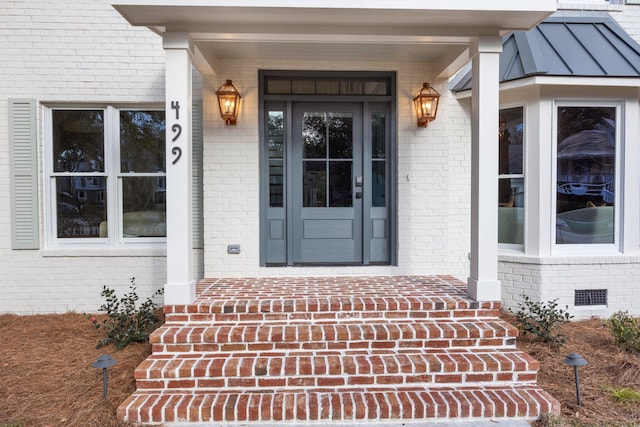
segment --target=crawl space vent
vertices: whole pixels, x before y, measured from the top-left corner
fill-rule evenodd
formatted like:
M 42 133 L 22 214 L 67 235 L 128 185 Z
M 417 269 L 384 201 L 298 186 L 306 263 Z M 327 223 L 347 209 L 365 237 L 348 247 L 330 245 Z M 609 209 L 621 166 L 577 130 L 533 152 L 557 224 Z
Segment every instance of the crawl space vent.
M 586 306 L 603 305 L 607 305 L 607 289 L 597 289 L 595 290 L 575 290 L 575 294 L 574 303 L 575 306 Z

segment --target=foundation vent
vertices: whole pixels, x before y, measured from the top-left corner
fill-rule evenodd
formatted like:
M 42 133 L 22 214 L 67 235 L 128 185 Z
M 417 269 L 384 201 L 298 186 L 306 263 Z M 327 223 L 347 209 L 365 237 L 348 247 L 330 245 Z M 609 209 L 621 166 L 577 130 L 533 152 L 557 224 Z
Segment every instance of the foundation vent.
M 586 306 L 603 305 L 607 305 L 607 289 L 596 289 L 594 290 L 575 290 L 574 306 Z

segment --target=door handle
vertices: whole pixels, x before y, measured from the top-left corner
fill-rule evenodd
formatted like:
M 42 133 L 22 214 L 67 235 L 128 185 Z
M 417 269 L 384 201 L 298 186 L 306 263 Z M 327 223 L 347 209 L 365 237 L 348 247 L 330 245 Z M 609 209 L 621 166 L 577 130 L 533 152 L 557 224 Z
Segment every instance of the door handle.
M 358 191 L 355 194 L 356 199 L 361 199 L 362 197 L 362 192 Z
M 358 187 L 363 187 L 363 177 L 361 176 L 356 176 L 355 179 L 355 186 Z

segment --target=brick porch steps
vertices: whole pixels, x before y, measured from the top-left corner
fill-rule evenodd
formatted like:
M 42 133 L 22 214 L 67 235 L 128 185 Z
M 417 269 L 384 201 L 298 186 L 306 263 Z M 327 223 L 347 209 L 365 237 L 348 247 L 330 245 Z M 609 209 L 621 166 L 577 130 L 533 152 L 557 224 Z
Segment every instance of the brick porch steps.
M 199 296 L 193 305 L 165 307 L 166 323 L 152 334 L 153 354 L 134 371 L 138 390 L 117 410 L 120 418 L 133 422 L 154 423 L 178 421 L 269 422 L 339 420 L 344 421 L 410 419 L 536 418 L 541 413 L 558 411 L 558 403 L 535 385 L 539 363 L 515 347 L 516 328 L 498 319 L 499 302 L 475 303 L 466 297 L 464 285 L 449 276 L 437 277 L 385 277 L 274 279 L 210 279 L 198 283 Z
M 260 422 L 287 421 L 334 421 L 339 422 L 368 420 L 367 425 L 376 425 L 371 422 L 397 419 L 416 420 L 476 419 L 531 418 L 532 414 L 551 412 L 555 409 L 551 397 L 534 386 L 488 387 L 426 389 L 422 387 L 408 388 L 390 388 L 330 390 L 292 390 L 256 392 L 236 392 L 222 391 L 215 393 L 181 390 L 173 392 L 138 392 L 118 409 L 119 414 L 126 414 L 129 419 L 144 423 L 197 421 L 202 422 L 255 422 L 258 427 Z

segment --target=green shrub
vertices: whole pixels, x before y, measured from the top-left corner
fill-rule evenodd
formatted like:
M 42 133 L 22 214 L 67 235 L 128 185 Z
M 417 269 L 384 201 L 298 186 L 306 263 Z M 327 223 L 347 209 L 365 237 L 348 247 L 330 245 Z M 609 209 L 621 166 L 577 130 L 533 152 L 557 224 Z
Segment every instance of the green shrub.
M 517 311 L 509 310 L 515 315 L 518 326 L 524 335 L 530 333 L 545 342 L 560 346 L 564 345 L 566 341 L 566 336 L 559 332 L 560 326 L 569 321 L 572 317 L 567 310 L 567 305 L 565 310 L 558 308 L 558 299 L 545 302 L 534 302 L 527 296 L 523 296 L 523 302 L 519 303 Z
M 616 344 L 620 347 L 626 350 L 640 352 L 640 320 L 629 315 L 628 311 L 618 311 L 609 318 L 607 322 Z
M 104 287 L 101 294 L 107 301 L 98 309 L 108 316 L 100 323 L 94 318 L 90 318 L 97 329 L 102 329 L 106 332 L 107 337 L 99 341 L 96 347 L 98 348 L 113 343 L 117 349 L 121 349 L 134 342 L 148 342 L 149 334 L 162 322 L 158 312 L 158 306 L 151 298 L 164 294 L 161 288 L 139 306 L 137 304 L 139 298 L 136 292 L 135 278 L 131 278 L 130 292 L 118 299 L 115 290 Z
M 633 402 L 635 401 L 640 402 L 640 391 L 624 387 L 604 387 L 605 391 L 607 391 L 613 398 L 616 402 L 620 403 Z

